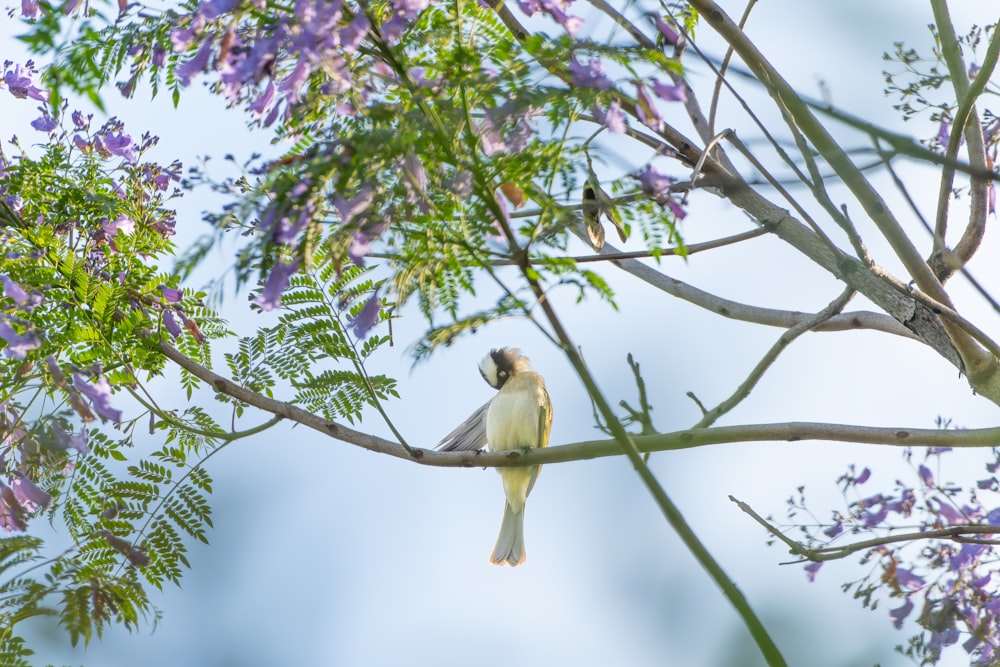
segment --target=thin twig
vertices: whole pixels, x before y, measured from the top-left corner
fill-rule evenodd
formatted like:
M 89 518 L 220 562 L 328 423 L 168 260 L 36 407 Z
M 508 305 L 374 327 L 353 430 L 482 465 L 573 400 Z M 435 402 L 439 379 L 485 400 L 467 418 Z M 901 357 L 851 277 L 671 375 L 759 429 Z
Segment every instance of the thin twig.
M 951 526 L 941 529 L 931 529 L 878 537 L 840 546 L 811 548 L 789 538 L 778 528 L 759 515 L 746 503 L 730 495 L 729 499 L 769 532 L 773 536 L 789 547 L 790 552 L 812 561 L 817 562 L 841 559 L 854 553 L 871 549 L 889 544 L 922 540 L 947 538 L 955 541 L 981 543 L 994 541 L 976 540 L 965 536 L 1000 534 L 1000 527 L 980 524 Z
M 727 45 L 727 49 L 716 74 L 709 110 L 708 125 L 709 132 L 715 134 L 715 124 L 718 104 L 721 94 L 721 89 L 725 80 L 725 76 L 735 50 L 731 45 Z M 745 8 L 738 25 L 743 30 L 752 10 L 756 4 L 757 0 L 749 0 Z
M 746 398 L 784 349 L 795 339 L 841 311 L 856 292 L 848 287 L 845 291 L 818 313 L 784 332 L 766 353 L 732 395 L 707 412 L 693 428 L 708 428 L 720 417 L 731 410 Z
M 931 4 L 940 38 L 941 54 L 947 65 L 958 103 L 951 135 L 944 155 L 954 161 L 957 157 L 964 136 L 970 165 L 981 170 L 987 169 L 988 165 L 981 122 L 975 106 L 975 101 L 983 91 L 995 68 L 1000 50 L 1000 34 L 994 31 L 987 48 L 980 71 L 970 84 L 960 45 L 954 31 L 946 1 L 932 0 Z M 988 181 L 974 175 L 970 178 L 970 218 L 962 237 L 953 252 L 948 250 L 946 242 L 948 211 L 956 169 L 948 163 L 942 169 L 934 237 L 934 251 L 931 264 L 942 283 L 958 268 L 965 265 L 976 252 L 984 235 L 987 212 Z

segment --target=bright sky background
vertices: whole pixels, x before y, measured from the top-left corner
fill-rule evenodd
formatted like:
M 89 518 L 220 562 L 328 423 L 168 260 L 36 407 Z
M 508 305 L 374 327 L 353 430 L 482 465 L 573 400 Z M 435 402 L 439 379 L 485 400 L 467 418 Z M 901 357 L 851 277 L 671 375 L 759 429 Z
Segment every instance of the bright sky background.
M 231 447 L 214 458 L 208 468 L 216 481 L 211 546 L 193 545 L 183 588 L 152 593 L 165 618 L 154 633 L 113 630 L 100 642 L 71 651 L 62 631 L 35 624 L 36 636 L 50 640 L 39 660 L 105 667 L 328 665 L 541 666 L 762 665 L 762 661 L 733 610 L 673 534 L 624 458 L 546 466 L 531 497 L 526 522 L 527 563 L 515 569 L 493 567 L 488 562 L 504 506 L 500 480 L 492 470 L 427 468 L 368 453 L 301 428 L 281 427 Z M 804 483 L 819 517 L 841 504 L 833 482 L 851 462 L 873 465 L 872 489 L 885 490 L 910 473 L 897 449 L 798 443 L 719 446 L 652 456 L 653 470 L 709 548 L 743 590 L 792 665 L 907 665 L 891 648 L 909 636 L 890 627 L 887 604 L 868 612 L 838 586 L 863 574 L 855 559 L 825 565 L 814 584 L 807 583 L 800 565 L 779 567 L 787 554 L 764 545 L 766 535 L 726 499 L 732 493 L 765 515 L 783 516 L 785 499 Z M 556 293 L 556 304 L 612 402 L 636 398 L 625 356 L 631 352 L 640 363 L 661 432 L 687 428 L 700 417 L 687 390 L 710 406 L 727 397 L 781 332 L 729 321 L 652 290 L 609 266 L 599 269 L 619 291 L 620 314 L 594 301 L 575 306 L 571 292 Z M 996 425 L 996 407 L 974 396 L 950 365 L 921 345 L 880 333 L 805 335 L 786 352 L 750 397 L 720 423 L 731 424 L 814 420 L 932 428 L 937 414 L 969 427 Z M 820 98 L 824 86 L 835 105 L 898 131 L 925 138 L 935 131 L 929 124 L 902 124 L 883 94 L 881 54 L 900 39 L 929 54 L 929 3 L 906 0 L 824 3 L 766 0 L 755 9 L 747 31 L 801 93 Z M 393 325 L 397 345 L 378 362 L 401 380 L 402 399 L 387 408 L 410 443 L 430 447 L 491 395 L 474 365 L 490 347 L 517 345 L 546 377 L 554 405 L 553 445 L 597 438 L 588 398 L 566 362 L 530 326 L 513 321 L 490 326 L 410 370 L 407 348 L 424 330 L 418 317 L 404 317 Z M 774 239 L 760 238 L 753 255 L 738 247 L 662 262 L 663 271 L 711 292 L 760 305 L 816 311 L 840 292 L 840 285 Z M 134 135 L 148 129 L 162 137 L 157 158 L 195 164 L 196 156 L 234 154 L 238 161 L 267 146 L 215 97 L 189 90 L 175 112 L 165 99 L 108 100 Z M 682 231 L 690 243 L 751 228 L 746 217 L 703 194 L 694 197 Z M 200 192 L 182 202 L 178 238 L 188 242 L 207 230 L 199 215 L 214 200 Z M 2 138 L 31 136 L 32 105 L 4 96 Z M 241 335 L 275 318 L 251 314 L 240 294 L 227 302 L 224 314 Z M 1000 284 L 995 262 L 997 235 L 991 228 L 972 270 L 987 286 Z M 959 29 L 996 20 L 985 2 L 968 0 L 952 3 Z M 966 483 L 980 475 L 985 453 L 948 458 L 945 476 Z M 967 314 L 991 332 L 998 322 L 981 301 L 955 286 Z M 937 184 L 911 168 L 912 189 L 928 207 Z M 22 57 L 3 25 L 0 60 Z M 693 64 L 689 75 L 696 90 L 708 90 L 708 72 Z M 889 256 L 870 230 L 861 229 L 877 262 Z M 720 127 L 748 128 L 729 106 L 724 107 Z M 200 275 L 205 279 L 232 257 L 222 250 Z M 722 50 L 702 25 L 703 45 L 718 56 Z M 384 436 L 386 427 L 369 415 L 363 427 Z M 744 3 L 725 1 L 722 6 L 738 17 Z M 573 12 L 588 17 L 588 6 L 578 2 Z

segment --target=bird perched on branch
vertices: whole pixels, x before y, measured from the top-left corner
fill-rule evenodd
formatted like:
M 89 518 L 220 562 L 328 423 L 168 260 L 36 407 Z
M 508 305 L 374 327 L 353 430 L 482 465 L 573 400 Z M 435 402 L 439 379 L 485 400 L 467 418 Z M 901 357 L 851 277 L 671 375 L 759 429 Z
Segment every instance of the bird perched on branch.
M 619 237 L 623 243 L 627 241 L 627 233 L 611 197 L 602 189 L 595 174 L 591 171 L 583 190 L 582 209 L 585 225 L 589 240 L 594 250 L 600 251 L 605 243 L 605 234 L 602 219 L 602 215 L 607 217 L 615 227 Z
M 443 439 L 437 449 L 444 451 L 476 450 L 487 444 L 491 451 L 503 451 L 547 446 L 552 422 L 551 402 L 542 377 L 532 369 L 529 359 L 513 348 L 493 349 L 478 365 L 482 376 L 498 393 Z M 495 564 L 517 565 L 525 560 L 523 528 L 525 502 L 538 476 L 540 466 L 499 467 L 506 497 L 506 504 L 500 532 L 490 560 Z

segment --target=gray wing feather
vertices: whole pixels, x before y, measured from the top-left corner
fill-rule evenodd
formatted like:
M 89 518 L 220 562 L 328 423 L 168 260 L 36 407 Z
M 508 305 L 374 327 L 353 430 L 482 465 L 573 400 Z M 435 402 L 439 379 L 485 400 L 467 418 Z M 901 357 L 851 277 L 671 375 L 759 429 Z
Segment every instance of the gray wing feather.
M 436 448 L 440 451 L 471 451 L 485 448 L 487 444 L 486 429 L 486 415 L 490 405 L 489 400 L 459 425 L 440 442 Z

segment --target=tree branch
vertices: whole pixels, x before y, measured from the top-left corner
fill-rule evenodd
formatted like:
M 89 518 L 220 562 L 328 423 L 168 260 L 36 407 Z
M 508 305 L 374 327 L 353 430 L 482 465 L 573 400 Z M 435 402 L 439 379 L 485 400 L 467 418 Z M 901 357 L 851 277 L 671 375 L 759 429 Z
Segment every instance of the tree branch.
M 801 312 L 767 308 L 745 304 L 712 294 L 670 276 L 636 259 L 614 259 L 621 252 L 611 244 L 606 244 L 598 256 L 610 255 L 614 265 L 655 287 L 673 296 L 731 319 L 787 329 L 807 321 L 814 314 Z M 915 340 L 923 340 L 894 318 L 884 314 L 867 311 L 856 311 L 836 315 L 815 327 L 814 331 L 843 331 L 859 329 L 877 330 Z
M 694 428 L 707 428 L 746 398 L 784 349 L 801 335 L 814 328 L 839 312 L 849 301 L 855 293 L 853 289 L 847 288 L 841 295 L 816 314 L 785 331 L 752 370 L 749 375 L 739 386 L 734 393 L 711 410 L 706 412 Z
M 155 344 L 165 356 L 218 391 L 265 411 L 301 424 L 342 442 L 424 465 L 439 467 L 495 467 L 535 465 L 585 460 L 622 455 L 621 445 L 614 439 L 581 442 L 545 448 L 502 452 L 440 452 L 430 449 L 414 448 L 411 456 L 397 443 L 352 429 L 315 415 L 293 405 L 264 396 L 243 388 L 195 362 L 166 342 L 160 341 Z M 994 447 L 1000 445 L 1000 428 L 953 430 L 931 429 L 913 429 L 905 427 L 874 427 L 854 425 L 804 422 L 730 426 L 678 431 L 664 434 L 631 437 L 639 452 L 672 451 L 712 445 L 776 441 L 801 442 L 810 440 L 912 447 L 934 447 L 979 448 Z
M 883 536 L 835 547 L 810 548 L 788 537 L 779 529 L 762 517 L 747 504 L 730 495 L 729 499 L 775 537 L 789 547 L 790 552 L 814 562 L 826 561 L 840 559 L 857 552 L 895 543 L 929 539 L 951 539 L 962 542 L 973 541 L 965 536 L 971 535 L 987 535 L 1000 534 L 1000 527 L 989 525 L 958 525 L 940 529 L 930 529 Z
M 941 53 L 947 65 L 958 103 L 951 133 L 945 155 L 953 161 L 957 157 L 963 135 L 966 143 L 970 166 L 977 172 L 989 170 L 981 122 L 975 106 L 975 101 L 983 91 L 995 68 L 1000 50 L 1000 32 L 994 31 L 989 43 L 981 69 L 970 85 L 966 68 L 946 3 L 942 0 L 932 0 L 931 3 L 940 37 Z M 974 173 L 970 177 L 970 218 L 965 230 L 954 251 L 948 251 L 945 237 L 949 204 L 956 170 L 954 164 L 946 163 L 942 169 L 934 240 L 935 252 L 928 262 L 942 283 L 969 261 L 978 249 L 984 235 L 988 208 L 988 195 L 989 181 Z

